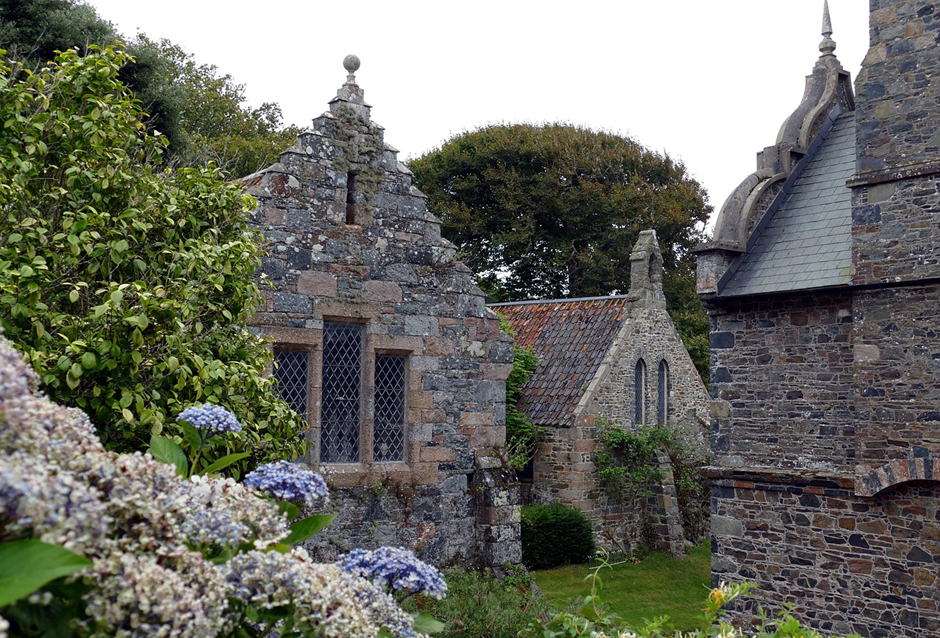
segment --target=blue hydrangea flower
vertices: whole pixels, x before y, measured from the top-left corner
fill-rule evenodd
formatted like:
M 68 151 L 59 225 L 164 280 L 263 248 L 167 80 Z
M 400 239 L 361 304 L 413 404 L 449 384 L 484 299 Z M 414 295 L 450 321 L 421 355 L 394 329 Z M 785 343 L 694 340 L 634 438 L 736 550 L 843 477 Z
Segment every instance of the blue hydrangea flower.
M 241 432 L 242 426 L 234 415 L 222 406 L 210 404 L 187 408 L 176 416 L 177 420 L 185 421 L 210 435 L 223 432 Z
M 324 506 L 328 500 L 329 492 L 326 484 L 321 475 L 303 466 L 283 460 L 262 465 L 247 475 L 243 481 L 244 485 L 266 492 L 278 499 L 297 503 L 302 502 L 308 507 Z
M 446 594 L 447 586 L 440 571 L 434 567 L 420 560 L 409 550 L 399 548 L 381 547 L 375 550 L 356 549 L 340 557 L 336 564 L 346 572 L 374 581 L 377 586 L 414 593 L 422 592 L 438 600 Z

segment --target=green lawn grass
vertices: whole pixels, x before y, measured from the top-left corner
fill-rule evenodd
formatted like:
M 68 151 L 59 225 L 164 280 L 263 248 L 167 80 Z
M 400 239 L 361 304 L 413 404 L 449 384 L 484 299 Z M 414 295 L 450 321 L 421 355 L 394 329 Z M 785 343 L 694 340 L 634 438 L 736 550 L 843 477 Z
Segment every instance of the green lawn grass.
M 693 549 L 687 556 L 676 558 L 664 553 L 652 553 L 638 563 L 628 562 L 600 570 L 603 585 L 600 594 L 604 607 L 631 626 L 642 624 L 643 620 L 667 615 L 675 628 L 685 631 L 697 627 L 696 618 L 702 615 L 710 584 L 710 552 L 707 544 Z M 558 611 L 568 609 L 570 600 L 590 594 L 590 582 L 584 579 L 590 572 L 590 565 L 576 565 L 547 570 L 536 571 L 531 574 L 551 606 Z

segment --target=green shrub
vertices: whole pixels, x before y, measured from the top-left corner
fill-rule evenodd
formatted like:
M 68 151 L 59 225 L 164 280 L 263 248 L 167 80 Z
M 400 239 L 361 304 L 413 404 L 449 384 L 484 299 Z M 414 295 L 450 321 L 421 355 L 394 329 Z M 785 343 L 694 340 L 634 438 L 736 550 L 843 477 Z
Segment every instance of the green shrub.
M 109 450 L 126 451 L 143 450 L 152 435 L 183 437 L 173 415 L 194 404 L 214 402 L 234 412 L 245 430 L 226 439 L 224 453 L 251 454 L 226 471 L 243 472 L 261 462 L 303 457 L 305 422 L 278 398 L 272 379 L 262 376 L 272 357 L 265 342 L 246 329 L 248 319 L 263 298 L 254 274 L 262 252 L 261 236 L 247 226 L 255 202 L 213 168 L 158 171 L 162 142 L 143 128 L 141 107 L 117 77 L 129 56 L 108 48 L 82 57 L 70 49 L 34 73 L 0 64 L 0 205 L 0 326 L 37 372 L 50 398 L 86 411 Z
M 530 569 L 543 569 L 573 563 L 585 562 L 595 553 L 595 546 L 592 525 L 582 512 L 558 503 L 531 505 L 523 508 L 521 525 L 523 561 Z
M 424 597 L 416 597 L 405 602 L 402 607 L 408 611 L 423 611 L 446 624 L 446 629 L 441 635 L 454 638 L 513 638 L 528 625 L 540 623 L 547 606 L 541 595 L 529 587 L 530 579 L 523 569 L 516 566 L 502 582 L 490 573 L 456 568 L 447 572 L 445 576 L 448 587 L 447 596 L 440 601 Z

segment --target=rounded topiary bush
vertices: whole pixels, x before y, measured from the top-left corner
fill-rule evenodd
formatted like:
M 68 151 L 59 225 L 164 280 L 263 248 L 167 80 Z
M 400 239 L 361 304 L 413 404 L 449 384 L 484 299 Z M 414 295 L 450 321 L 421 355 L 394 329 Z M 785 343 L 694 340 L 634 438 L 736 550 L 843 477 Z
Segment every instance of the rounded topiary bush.
M 570 507 L 557 503 L 551 504 L 539 504 L 523 507 L 521 525 L 523 564 L 532 569 L 543 569 L 567 564 L 586 562 L 595 552 L 592 524 L 583 513 Z

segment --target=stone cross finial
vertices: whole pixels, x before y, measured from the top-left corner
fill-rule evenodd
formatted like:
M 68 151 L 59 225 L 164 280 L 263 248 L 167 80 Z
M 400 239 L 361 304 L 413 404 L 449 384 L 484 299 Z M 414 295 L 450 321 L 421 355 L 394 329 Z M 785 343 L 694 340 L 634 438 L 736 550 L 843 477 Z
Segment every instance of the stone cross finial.
M 824 8 L 822 30 L 823 39 L 818 47 L 823 55 L 832 55 L 836 48 L 836 44 L 831 37 L 833 32 L 828 4 L 828 0 L 824 0 Z
M 355 72 L 360 68 L 360 60 L 356 55 L 350 54 L 345 57 L 342 64 L 347 71 L 347 83 L 351 84 L 355 84 Z
M 645 230 L 641 231 L 630 255 L 631 267 L 631 280 L 627 299 L 634 308 L 653 308 L 666 309 L 666 304 L 662 285 L 663 279 L 663 261 L 655 230 Z

